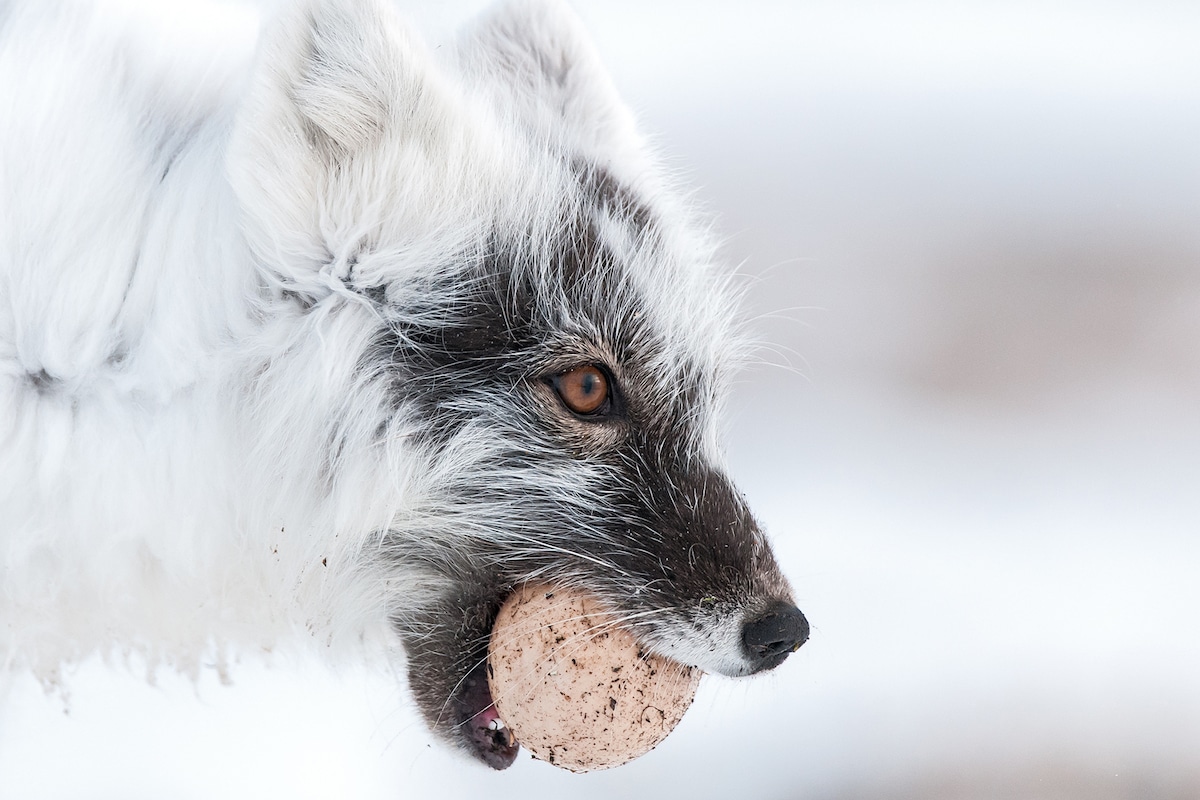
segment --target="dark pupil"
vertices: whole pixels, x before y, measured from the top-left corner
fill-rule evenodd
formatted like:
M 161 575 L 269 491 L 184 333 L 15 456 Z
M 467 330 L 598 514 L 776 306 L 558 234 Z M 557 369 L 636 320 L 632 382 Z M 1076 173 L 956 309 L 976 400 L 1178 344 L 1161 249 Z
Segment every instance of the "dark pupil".
M 581 380 L 580 389 L 585 396 L 589 397 L 595 393 L 599 388 L 596 373 L 588 372 L 583 375 Z

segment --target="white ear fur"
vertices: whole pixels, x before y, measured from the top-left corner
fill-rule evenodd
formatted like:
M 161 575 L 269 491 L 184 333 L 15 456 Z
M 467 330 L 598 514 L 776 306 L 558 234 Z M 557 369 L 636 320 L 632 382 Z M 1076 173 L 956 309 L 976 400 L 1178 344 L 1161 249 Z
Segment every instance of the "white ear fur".
M 292 279 L 305 280 L 304 269 L 346 255 L 338 252 L 352 227 L 371 224 L 362 216 L 380 200 L 372 197 L 399 166 L 404 146 L 415 140 L 427 141 L 445 128 L 448 104 L 430 72 L 427 55 L 410 41 L 406 32 L 380 0 L 308 0 L 293 5 L 268 27 L 255 73 L 234 123 L 227 161 L 229 177 L 243 214 L 243 229 L 251 246 L 264 261 Z
M 468 75 L 502 97 L 509 110 L 538 137 L 565 139 L 563 144 L 591 161 L 622 166 L 622 171 L 636 171 L 645 160 L 644 145 L 637 133 L 633 115 L 620 99 L 579 19 L 561 0 L 511 0 L 484 15 L 459 42 L 458 56 Z
M 339 4 L 321 3 L 310 10 L 305 48 L 289 54 L 300 59 L 285 80 L 296 110 L 306 122 L 316 128 L 308 132 L 317 145 L 333 147 L 343 155 L 352 155 L 377 139 L 390 119 L 393 103 L 404 100 L 405 78 L 398 43 L 390 38 L 380 9 L 366 2 Z

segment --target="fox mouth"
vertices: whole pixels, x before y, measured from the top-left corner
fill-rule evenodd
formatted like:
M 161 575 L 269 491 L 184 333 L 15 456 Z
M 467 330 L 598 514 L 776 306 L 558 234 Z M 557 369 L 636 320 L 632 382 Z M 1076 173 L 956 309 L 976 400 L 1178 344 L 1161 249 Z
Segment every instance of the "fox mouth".
M 451 722 L 457 742 L 476 758 L 495 770 L 503 770 L 514 763 L 520 750 L 516 735 L 500 716 L 490 689 L 490 663 L 485 655 L 458 683 L 450 698 Z M 779 600 L 767 608 L 750 615 L 751 619 L 742 624 L 740 640 L 744 668 L 722 672 L 731 676 L 751 674 L 775 668 L 807 641 L 809 634 L 809 625 L 802 612 L 788 601 Z
M 513 733 L 499 717 L 489 688 L 487 663 L 482 663 L 474 668 L 464 679 L 453 700 L 456 722 L 463 740 L 476 757 L 493 769 L 501 770 L 510 766 L 515 760 L 520 748 Z

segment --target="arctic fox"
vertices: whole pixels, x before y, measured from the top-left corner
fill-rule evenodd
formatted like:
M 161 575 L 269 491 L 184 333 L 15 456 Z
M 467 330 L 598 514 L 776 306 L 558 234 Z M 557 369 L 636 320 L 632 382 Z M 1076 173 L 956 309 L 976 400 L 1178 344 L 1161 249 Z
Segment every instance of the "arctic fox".
M 511 764 L 519 746 L 495 717 L 481 665 L 496 609 L 515 586 L 533 580 L 581 586 L 604 599 L 648 650 L 731 677 L 773 668 L 808 638 L 808 627 L 757 523 L 725 473 L 715 431 L 723 394 L 742 351 L 730 283 L 714 265 L 713 244 L 654 161 L 570 11 L 553 0 L 513 0 L 491 11 L 444 48 L 424 48 L 382 0 L 309 0 L 292 4 L 264 24 L 259 46 L 232 31 L 222 52 L 204 60 L 143 36 L 132 24 L 76 2 L 0 2 L 0 667 L 30 670 L 52 685 L 61 666 L 96 652 L 135 652 L 185 670 L 228 648 L 272 648 L 300 635 L 337 654 L 399 642 L 416 702 L 435 733 L 497 769 Z

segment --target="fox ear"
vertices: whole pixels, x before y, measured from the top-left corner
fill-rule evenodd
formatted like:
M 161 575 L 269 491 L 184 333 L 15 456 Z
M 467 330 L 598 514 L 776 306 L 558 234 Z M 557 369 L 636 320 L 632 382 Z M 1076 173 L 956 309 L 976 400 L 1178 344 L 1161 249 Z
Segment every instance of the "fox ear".
M 644 145 L 637 133 L 633 115 L 622 102 L 577 16 L 560 0 L 509 0 L 480 19 L 459 42 L 458 54 L 466 72 L 501 98 L 501 106 L 513 113 L 537 136 L 551 140 L 565 138 L 565 145 L 591 161 L 634 167 L 644 159 Z
M 362 193 L 378 190 L 382 181 L 354 181 L 353 175 L 388 173 L 409 141 L 437 136 L 448 106 L 430 71 L 427 56 L 409 40 L 406 32 L 380 0 L 301 0 L 268 23 L 254 72 L 234 122 L 226 164 L 231 184 L 242 211 L 249 243 L 269 262 L 287 261 L 296 268 L 312 257 L 327 262 L 337 254 L 339 229 L 352 223 L 335 218 L 340 208 L 348 215 L 380 204 Z
M 307 137 L 316 148 L 329 150 L 332 156 L 351 156 L 376 140 L 388 123 L 394 106 L 406 99 L 404 59 L 398 42 L 391 37 L 379 8 L 368 2 L 339 3 L 321 3 L 309 8 L 300 21 L 306 28 L 298 39 L 303 43 L 299 52 L 277 53 L 278 60 L 295 59 L 280 77 Z

